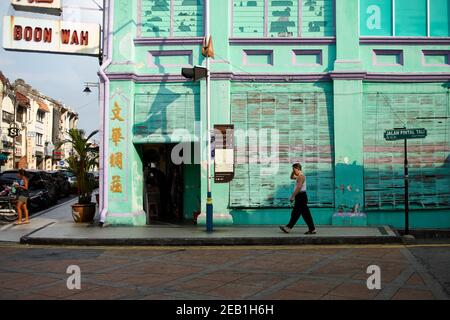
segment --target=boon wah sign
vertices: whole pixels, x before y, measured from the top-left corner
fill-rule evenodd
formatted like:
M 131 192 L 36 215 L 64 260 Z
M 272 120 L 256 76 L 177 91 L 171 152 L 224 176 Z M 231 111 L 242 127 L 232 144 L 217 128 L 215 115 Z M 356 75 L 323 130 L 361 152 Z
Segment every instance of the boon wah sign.
M 61 15 L 62 10 L 61 9 L 61 0 L 10 0 L 13 7 L 16 10 L 32 12 L 48 14 L 55 15 Z
M 96 24 L 76 23 L 57 20 L 48 20 L 9 16 L 5 16 L 3 20 L 3 46 L 5 50 L 28 51 L 54 53 L 60 53 L 95 56 L 99 56 L 100 52 L 100 25 Z

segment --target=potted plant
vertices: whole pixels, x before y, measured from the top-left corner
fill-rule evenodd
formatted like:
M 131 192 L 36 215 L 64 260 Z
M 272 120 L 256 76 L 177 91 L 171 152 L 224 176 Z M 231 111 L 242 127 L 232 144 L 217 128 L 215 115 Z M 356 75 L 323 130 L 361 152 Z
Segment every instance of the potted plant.
M 62 144 L 68 143 L 72 145 L 73 151 L 69 158 L 66 159 L 69 169 L 77 177 L 77 185 L 78 203 L 72 205 L 72 215 L 75 222 L 92 222 L 94 218 L 96 210 L 96 203 L 91 202 L 94 186 L 92 180 L 88 176 L 88 172 L 98 164 L 98 148 L 95 148 L 89 141 L 94 135 L 98 133 L 98 130 L 92 132 L 89 136 L 85 137 L 85 133 L 84 130 L 78 129 L 70 129 L 68 133 L 69 135 L 69 139 L 65 140 Z

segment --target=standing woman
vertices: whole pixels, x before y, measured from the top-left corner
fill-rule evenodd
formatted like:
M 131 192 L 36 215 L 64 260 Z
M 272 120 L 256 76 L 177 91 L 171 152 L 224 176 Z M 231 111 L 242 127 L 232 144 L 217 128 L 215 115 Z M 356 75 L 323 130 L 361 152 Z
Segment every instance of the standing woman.
M 18 190 L 17 195 L 18 193 L 18 199 L 16 207 L 18 215 L 18 220 L 14 223 L 17 225 L 24 224 L 28 224 L 29 222 L 29 216 L 27 206 L 27 202 L 29 197 L 29 193 L 28 189 L 29 185 L 29 181 L 25 174 L 25 172 L 23 169 L 19 169 L 18 173 L 19 181 L 19 185 L 17 186 Z M 26 221 L 22 222 L 22 208 L 25 214 L 25 220 Z
M 286 226 L 280 226 L 280 228 L 283 232 L 288 233 L 292 230 L 300 217 L 301 215 L 305 221 L 307 225 L 309 230 L 304 234 L 316 234 L 316 230 L 310 210 L 308 206 L 308 198 L 306 192 L 306 178 L 302 170 L 301 164 L 297 163 L 293 165 L 293 170 L 291 175 L 291 179 L 296 180 L 296 184 L 295 189 L 290 199 L 291 203 L 295 201 L 294 207 L 291 214 L 291 218 L 289 222 Z

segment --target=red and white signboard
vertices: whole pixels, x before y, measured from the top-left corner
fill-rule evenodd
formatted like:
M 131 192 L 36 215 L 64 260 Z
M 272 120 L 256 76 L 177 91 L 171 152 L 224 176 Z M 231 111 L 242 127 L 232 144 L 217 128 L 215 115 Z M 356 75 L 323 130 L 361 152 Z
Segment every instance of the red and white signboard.
M 99 56 L 100 52 L 100 25 L 96 24 L 78 23 L 55 20 L 34 19 L 21 17 L 5 16 L 3 22 L 3 46 L 5 50 L 27 51 L 84 55 Z
M 10 0 L 13 7 L 17 10 L 42 13 L 57 15 L 61 15 L 61 0 Z

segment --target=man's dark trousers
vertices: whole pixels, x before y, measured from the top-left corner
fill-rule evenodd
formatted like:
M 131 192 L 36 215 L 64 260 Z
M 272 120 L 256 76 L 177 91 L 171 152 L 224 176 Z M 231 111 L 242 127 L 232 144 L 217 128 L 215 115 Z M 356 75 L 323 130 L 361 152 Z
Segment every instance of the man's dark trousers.
M 289 224 L 286 226 L 292 229 L 294 227 L 301 215 L 303 215 L 303 218 L 308 226 L 310 232 L 311 231 L 315 230 L 315 228 L 310 210 L 307 204 L 308 202 L 308 198 L 306 192 L 301 192 L 296 195 L 294 207 L 291 214 L 291 218 Z

